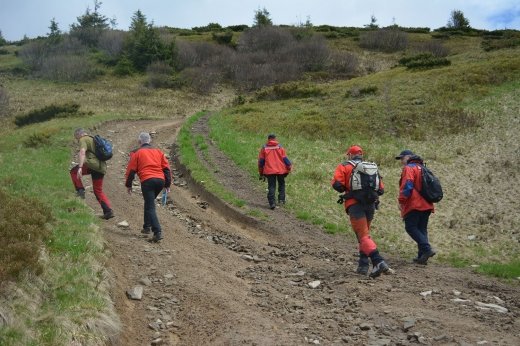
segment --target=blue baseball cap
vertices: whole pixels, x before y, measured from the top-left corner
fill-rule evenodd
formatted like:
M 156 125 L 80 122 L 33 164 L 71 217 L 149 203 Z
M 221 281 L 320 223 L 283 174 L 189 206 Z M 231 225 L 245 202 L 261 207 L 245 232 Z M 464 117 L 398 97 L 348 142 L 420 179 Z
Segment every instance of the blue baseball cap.
M 396 160 L 400 160 L 401 159 L 405 156 L 409 155 L 413 155 L 415 154 L 411 151 L 412 150 L 406 149 L 402 151 L 401 152 L 398 156 L 395 157 Z

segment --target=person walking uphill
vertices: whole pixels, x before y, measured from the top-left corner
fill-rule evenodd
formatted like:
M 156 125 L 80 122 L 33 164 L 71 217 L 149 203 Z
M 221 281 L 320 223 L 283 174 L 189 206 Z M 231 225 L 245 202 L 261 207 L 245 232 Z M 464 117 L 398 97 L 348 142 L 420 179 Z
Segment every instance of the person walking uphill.
M 382 179 L 379 174 L 377 166 L 373 163 L 363 161 L 363 151 L 361 147 L 354 145 L 349 148 L 346 153 L 348 160 L 337 166 L 331 183 L 334 190 L 345 194 L 340 197 L 339 203 L 344 202 L 344 206 L 350 220 L 351 225 L 357 237 L 359 248 L 359 256 L 358 267 L 356 272 L 363 275 L 367 275 L 369 270 L 369 259 L 372 261 L 373 268 L 369 276 L 374 279 L 383 273 L 387 273 L 391 270 L 377 249 L 377 245 L 370 236 L 370 226 L 375 213 L 376 206 L 379 202 L 379 196 L 384 193 L 384 185 Z
M 423 161 L 420 156 L 416 155 L 410 150 L 403 150 L 395 159 L 400 160 L 403 166 L 399 186 L 399 190 L 398 203 L 400 212 L 405 224 L 405 230 L 413 240 L 417 243 L 418 249 L 418 256 L 412 260 L 416 263 L 426 265 L 429 258 L 434 256 L 436 253 L 429 243 L 427 228 L 430 214 L 434 211 L 434 205 L 423 198 L 420 193 L 422 186 L 422 167 Z
M 85 130 L 81 128 L 77 128 L 74 133 L 74 137 L 78 141 L 80 148 L 78 154 L 79 160 L 79 164 L 73 167 L 70 171 L 70 175 L 78 196 L 84 199 L 85 197 L 85 189 L 82 180 L 82 175 L 91 175 L 93 183 L 93 190 L 96 198 L 103 210 L 103 218 L 107 220 L 114 217 L 114 214 L 109 200 L 103 191 L 103 180 L 107 170 L 107 163 L 98 159 L 95 154 L 95 146 L 93 137 L 89 136 Z
M 291 171 L 292 165 L 291 161 L 287 158 L 285 150 L 276 139 L 275 134 L 269 134 L 267 143 L 262 147 L 259 153 L 258 163 L 259 176 L 261 180 L 265 176 L 268 182 L 268 192 L 267 197 L 270 209 L 275 209 L 276 206 L 275 201 L 276 183 L 278 182 L 278 204 L 285 204 L 286 200 L 285 191 L 285 178 Z
M 150 145 L 151 139 L 149 133 L 141 132 L 138 138 L 139 148 L 130 153 L 130 157 L 125 176 L 126 180 L 125 185 L 129 194 L 132 192 L 132 183 L 136 174 L 139 176 L 144 203 L 144 222 L 142 232 L 144 234 L 149 234 L 153 232 L 152 242 L 160 242 L 163 238 L 162 230 L 156 212 L 155 200 L 164 187 L 169 193 L 171 184 L 171 173 L 169 164 L 164 154 L 161 150 Z

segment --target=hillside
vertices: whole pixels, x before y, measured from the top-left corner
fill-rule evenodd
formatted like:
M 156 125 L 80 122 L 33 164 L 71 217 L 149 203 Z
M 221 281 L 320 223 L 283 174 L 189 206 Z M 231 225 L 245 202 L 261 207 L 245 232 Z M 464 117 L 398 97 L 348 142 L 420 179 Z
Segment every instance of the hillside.
M 172 344 L 300 344 L 304 343 L 401 344 L 417 342 L 453 344 L 486 342 L 507 345 L 519 344 L 518 280 L 520 276 L 518 200 L 520 189 L 513 181 L 519 174 L 520 59 L 518 46 L 487 50 L 485 33 L 434 38 L 441 33 L 409 33 L 407 48 L 388 53 L 360 46 L 360 31 L 354 37 L 348 29 L 323 31 L 315 30 L 324 40 L 298 42 L 277 31 L 268 33 L 292 42 L 291 58 L 302 46 L 343 59 L 330 61 L 318 68 L 314 65 L 300 75 L 284 74 L 289 80 L 273 85 L 273 72 L 264 80 L 253 69 L 255 58 L 265 64 L 266 55 L 239 55 L 230 47 L 214 46 L 212 33 L 175 35 L 165 31 L 166 40 L 175 37 L 187 60 L 213 54 L 219 58 L 177 71 L 164 65 L 122 76 L 98 51 L 81 51 L 80 66 L 93 66 L 94 78 L 82 81 L 48 79 L 50 69 L 30 70 L 19 57 L 25 46 L 9 46 L 0 57 L 1 95 L 0 173 L 2 214 L 2 240 L 6 245 L 0 253 L 5 264 L 0 272 L 0 343 L 8 345 L 31 344 L 146 344 L 156 339 Z M 335 166 L 343 160 L 345 148 L 354 143 L 362 145 L 370 159 L 379 162 L 387 187 L 374 222 L 373 235 L 396 274 L 368 281 L 354 274 L 356 242 L 329 182 Z M 121 183 L 128 152 L 135 146 L 135 138 L 140 130 L 157 131 L 156 144 L 181 163 L 187 170 L 176 172 L 177 185 L 172 193 L 173 202 L 158 212 L 169 233 L 164 243 L 154 247 L 139 236 L 142 202 L 140 196 L 126 197 Z M 404 147 L 419 152 L 443 182 L 446 195 L 431 219 L 431 241 L 439 253 L 427 268 L 411 265 L 415 247 L 404 231 L 395 203 L 400 168 L 393 158 Z M 90 192 L 85 203 L 74 198 L 67 169 L 75 151 L 71 132 L 80 126 L 113 139 L 116 151 L 105 186 L 115 204 L 116 218 L 102 223 L 96 216 L 98 205 Z M 265 202 L 264 187 L 257 179 L 256 155 L 267 133 L 276 132 L 296 166 L 288 179 L 288 205 L 271 213 Z M 35 113 L 42 118 L 48 106 L 66 107 L 64 112 L 52 115 L 50 120 L 19 127 L 13 121 Z M 420 68 L 407 68 L 401 58 L 416 58 L 422 51 L 442 48 L 438 56 L 429 56 Z M 128 301 L 124 291 L 136 285 L 146 285 L 143 301 Z M 229 65 L 251 71 L 226 80 L 226 57 Z M 477 303 L 505 306 L 505 313 Z M 129 220 L 130 229 L 120 229 L 116 223 Z M 308 282 L 321 281 L 318 290 L 307 287 Z M 356 60 L 355 69 L 337 65 Z M 486 277 L 475 270 L 504 278 Z M 292 72 L 293 63 L 280 67 Z M 233 41 L 243 34 L 233 33 Z

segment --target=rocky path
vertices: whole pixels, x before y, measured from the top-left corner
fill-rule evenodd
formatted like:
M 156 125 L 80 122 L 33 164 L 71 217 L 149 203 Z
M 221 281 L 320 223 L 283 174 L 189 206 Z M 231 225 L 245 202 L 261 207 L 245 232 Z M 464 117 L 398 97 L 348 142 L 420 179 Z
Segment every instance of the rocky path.
M 167 207 L 158 207 L 158 214 L 166 237 L 161 244 L 151 244 L 139 233 L 142 223 L 143 202 L 136 186 L 134 195 L 126 194 L 123 178 L 129 151 L 136 146 L 136 137 L 141 130 L 155 132 L 154 143 L 166 152 L 170 152 L 180 125 L 179 121 L 110 123 L 103 132 L 114 141 L 116 153 L 110 164 L 105 186 L 117 217 L 103 223 L 107 249 L 111 255 L 108 265 L 114 276 L 113 295 L 123 326 L 122 334 L 114 340 L 117 345 L 236 345 L 298 345 L 307 344 L 400 345 L 422 344 L 463 345 L 489 344 L 498 345 L 520 345 L 520 290 L 518 284 L 506 284 L 475 274 L 468 270 L 445 267 L 434 262 L 425 267 L 414 265 L 398 258 L 387 258 L 396 273 L 370 281 L 354 273 L 356 247 L 340 235 L 330 235 L 291 216 L 282 208 L 271 211 L 265 208 L 266 217 L 255 220 L 205 194 L 182 171 L 175 171 L 175 183 Z M 208 140 L 210 157 L 218 158 L 210 162 L 218 179 L 251 207 L 263 208 L 264 192 L 250 188 L 249 178 L 236 167 Z M 142 287 L 142 298 L 129 299 L 126 292 L 136 287 Z M 208 134 L 204 117 L 192 130 L 204 135 Z M 86 200 L 95 210 L 100 209 L 90 192 Z M 129 228 L 117 226 L 122 221 L 128 222 Z

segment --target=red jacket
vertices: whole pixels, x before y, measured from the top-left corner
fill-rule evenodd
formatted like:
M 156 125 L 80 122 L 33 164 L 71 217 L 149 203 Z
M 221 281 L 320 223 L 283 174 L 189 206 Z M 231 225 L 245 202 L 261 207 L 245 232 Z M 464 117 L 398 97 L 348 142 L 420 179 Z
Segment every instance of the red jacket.
M 423 211 L 434 211 L 434 205 L 426 201 L 419 193 L 422 187 L 422 182 L 421 177 L 422 173 L 420 163 L 423 161 L 417 160 L 413 160 L 413 158 L 408 161 L 407 165 L 403 167 L 399 184 L 400 185 L 398 201 L 401 209 L 401 216 L 404 217 L 412 210 Z
M 286 174 L 290 172 L 292 167 L 292 164 L 286 155 L 285 149 L 275 140 L 270 140 L 260 149 L 258 160 L 258 164 L 259 174 L 263 175 Z
M 165 187 L 170 187 L 171 183 L 171 176 L 169 164 L 164 154 L 160 149 L 154 148 L 148 144 L 144 144 L 138 149 L 130 153 L 130 159 L 125 173 L 126 180 L 125 187 L 132 187 L 132 182 L 136 174 L 138 175 L 141 183 L 149 179 L 154 178 L 164 179 L 165 183 Z
M 335 190 L 341 193 L 344 192 L 347 194 L 351 191 L 350 182 L 354 166 L 347 161 L 339 165 L 338 165 L 335 171 L 334 176 L 331 182 L 332 185 Z M 351 198 L 346 199 L 344 203 L 345 209 L 359 202 L 353 197 L 349 197 Z M 384 191 L 384 184 L 380 176 L 379 183 L 379 189 L 381 195 Z

